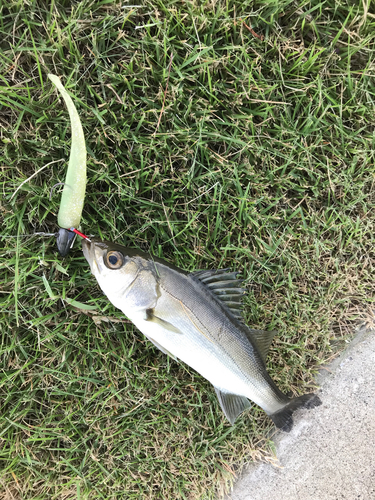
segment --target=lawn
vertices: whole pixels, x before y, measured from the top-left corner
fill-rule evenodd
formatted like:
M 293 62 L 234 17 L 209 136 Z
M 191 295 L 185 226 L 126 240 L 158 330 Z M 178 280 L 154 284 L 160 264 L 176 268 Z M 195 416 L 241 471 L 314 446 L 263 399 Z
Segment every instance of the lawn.
M 61 186 L 51 187 L 64 181 L 70 148 L 70 124 L 65 104 L 47 77 L 48 72 L 58 75 L 73 97 L 82 121 L 88 149 L 88 181 L 82 231 L 151 252 L 188 271 L 228 267 L 239 271 L 245 282 L 244 316 L 251 327 L 278 330 L 268 358 L 268 370 L 283 391 L 297 395 L 313 390 L 316 371 L 343 349 L 359 322 L 373 322 L 375 292 L 375 5 L 369 1 L 184 1 L 128 3 L 111 1 L 26 1 L 0 2 L 0 208 L 1 227 L 0 252 L 0 499 L 124 499 L 211 499 L 220 497 L 248 460 L 274 460 L 272 423 L 256 405 L 231 427 L 221 412 L 212 386 L 194 371 L 162 354 L 102 295 L 77 242 L 67 258 L 57 255 L 55 237 L 35 234 L 56 232 Z

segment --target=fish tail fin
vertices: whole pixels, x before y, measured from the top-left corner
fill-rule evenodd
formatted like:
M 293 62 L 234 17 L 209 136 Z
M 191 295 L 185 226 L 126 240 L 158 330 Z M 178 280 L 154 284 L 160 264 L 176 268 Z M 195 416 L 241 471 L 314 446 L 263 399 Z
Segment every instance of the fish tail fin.
M 291 399 L 282 409 L 274 413 L 269 415 L 273 421 L 276 427 L 286 432 L 290 432 L 293 426 L 293 420 L 292 415 L 297 409 L 302 408 L 306 408 L 310 409 L 321 404 L 321 400 L 317 395 L 312 393 L 313 394 L 306 394 L 302 396 Z

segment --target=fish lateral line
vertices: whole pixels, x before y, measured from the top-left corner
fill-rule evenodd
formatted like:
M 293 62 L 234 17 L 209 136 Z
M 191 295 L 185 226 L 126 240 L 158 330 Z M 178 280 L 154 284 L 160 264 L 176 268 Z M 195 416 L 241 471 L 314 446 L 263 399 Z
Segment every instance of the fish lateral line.
M 184 305 L 180 299 L 179 301 L 180 305 L 181 305 L 183 310 L 185 314 L 189 320 L 193 325 L 196 329 L 198 331 L 208 340 L 212 343 L 214 342 L 208 337 L 202 331 L 194 322 L 190 317 Z

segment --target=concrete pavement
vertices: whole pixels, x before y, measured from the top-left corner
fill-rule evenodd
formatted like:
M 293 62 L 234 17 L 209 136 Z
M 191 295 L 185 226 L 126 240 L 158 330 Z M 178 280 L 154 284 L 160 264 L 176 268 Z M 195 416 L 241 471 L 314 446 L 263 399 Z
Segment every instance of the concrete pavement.
M 361 330 L 343 354 L 328 367 L 327 375 L 317 380 L 321 387 L 319 394 L 323 405 L 310 410 L 300 410 L 294 414 L 294 427 L 289 434 L 279 432 L 274 440 L 277 450 L 278 463 L 276 467 L 270 464 L 259 464 L 251 465 L 234 486 L 232 493 L 225 500 L 375 500 L 375 332 Z

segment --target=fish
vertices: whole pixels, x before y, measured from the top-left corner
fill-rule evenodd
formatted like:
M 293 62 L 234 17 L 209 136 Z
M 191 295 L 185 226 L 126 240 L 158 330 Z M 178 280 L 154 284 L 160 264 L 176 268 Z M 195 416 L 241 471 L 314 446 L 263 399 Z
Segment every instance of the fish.
M 266 370 L 266 357 L 275 332 L 253 329 L 247 326 L 242 316 L 242 300 L 244 292 L 236 272 L 227 269 L 187 272 L 161 259 L 137 249 L 129 248 L 112 242 L 93 239 L 82 241 L 83 253 L 101 289 L 113 305 L 122 311 L 145 336 L 162 352 L 189 365 L 212 384 L 225 417 L 233 425 L 239 415 L 252 406 L 250 401 L 260 406 L 279 429 L 289 432 L 293 425 L 292 412 L 302 407 L 312 408 L 322 403 L 314 392 L 291 398 L 281 392 Z

